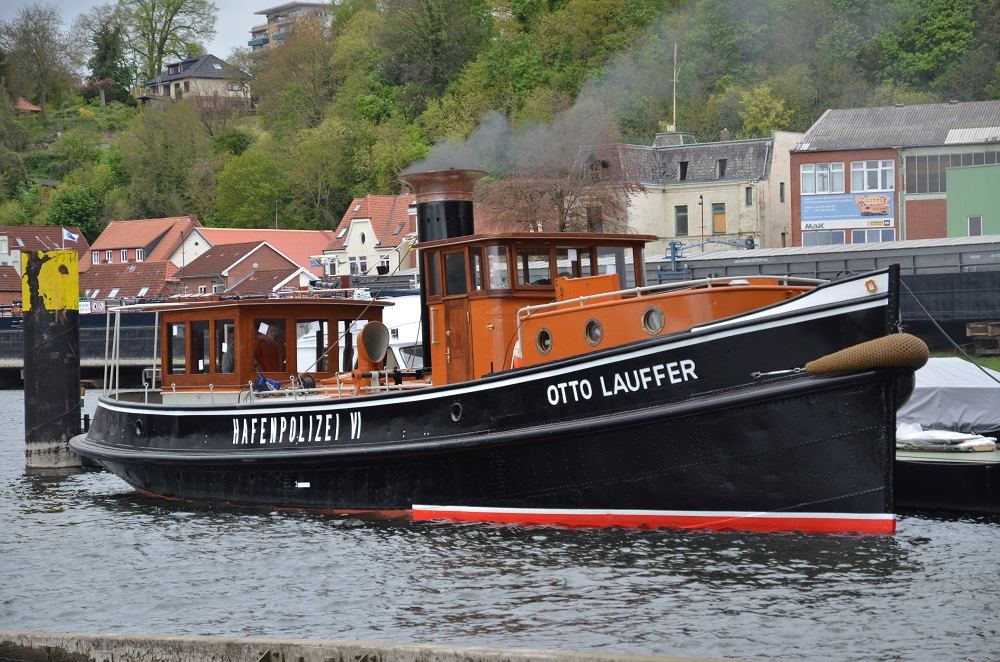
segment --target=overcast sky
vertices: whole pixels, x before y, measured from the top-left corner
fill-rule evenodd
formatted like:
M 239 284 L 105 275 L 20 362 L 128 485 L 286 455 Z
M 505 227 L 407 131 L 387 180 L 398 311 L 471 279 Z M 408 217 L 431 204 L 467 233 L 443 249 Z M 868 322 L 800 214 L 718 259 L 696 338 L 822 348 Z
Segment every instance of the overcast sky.
M 225 59 L 235 46 L 246 46 L 250 36 L 250 29 L 255 25 L 265 22 L 266 17 L 253 14 L 255 12 L 284 4 L 283 0 L 266 0 L 262 3 L 251 0 L 213 0 L 218 9 L 215 40 L 206 45 L 209 53 Z M 111 3 L 115 0 L 0 0 L 0 19 L 9 20 L 15 16 L 21 7 L 37 4 L 56 7 L 61 14 L 64 22 L 63 29 L 68 30 L 76 16 L 87 11 L 94 6 Z

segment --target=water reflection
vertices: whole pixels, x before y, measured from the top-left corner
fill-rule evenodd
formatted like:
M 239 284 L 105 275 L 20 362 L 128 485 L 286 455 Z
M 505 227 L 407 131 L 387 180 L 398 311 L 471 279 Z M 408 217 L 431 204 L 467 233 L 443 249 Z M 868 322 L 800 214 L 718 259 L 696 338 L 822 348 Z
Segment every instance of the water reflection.
M 896 537 L 767 534 L 690 531 L 577 530 L 480 524 L 385 521 L 281 511 L 209 508 L 142 497 L 112 475 L 94 471 L 66 474 L 24 473 L 22 438 L 0 432 L 0 553 L 5 577 L 0 589 L 0 623 L 11 629 L 367 639 L 646 654 L 800 660 L 940 659 L 993 660 L 1000 656 L 990 612 L 1000 603 L 994 557 L 1000 518 L 915 515 L 902 517 Z

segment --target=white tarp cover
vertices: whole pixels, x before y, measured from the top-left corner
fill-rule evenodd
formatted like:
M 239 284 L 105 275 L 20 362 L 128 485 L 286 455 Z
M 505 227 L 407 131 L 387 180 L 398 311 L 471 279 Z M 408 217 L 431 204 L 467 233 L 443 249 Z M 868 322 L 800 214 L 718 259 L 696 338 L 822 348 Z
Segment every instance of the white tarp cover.
M 911 399 L 897 412 L 897 424 L 911 423 L 918 424 L 925 429 L 949 430 L 972 433 L 981 433 L 1000 429 L 1000 372 L 983 369 L 961 358 L 931 358 L 925 366 L 916 372 L 916 384 Z M 982 371 L 986 370 L 996 381 Z

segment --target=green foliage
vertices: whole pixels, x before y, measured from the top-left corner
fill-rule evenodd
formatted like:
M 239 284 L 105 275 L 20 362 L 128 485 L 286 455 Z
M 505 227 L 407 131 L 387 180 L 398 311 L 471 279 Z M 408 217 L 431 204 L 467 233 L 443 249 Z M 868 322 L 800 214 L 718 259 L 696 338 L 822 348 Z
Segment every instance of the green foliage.
M 19 156 L 14 152 L 0 146 L 0 201 L 4 201 L 16 198 L 17 194 L 27 177 L 24 166 Z
M 236 156 L 240 155 L 250 146 L 253 141 L 251 136 L 245 132 L 233 127 L 228 127 L 213 137 L 213 152 L 218 153 L 227 152 Z
M 736 134 L 739 139 L 769 137 L 774 130 L 787 130 L 791 127 L 794 111 L 787 107 L 784 100 L 773 95 L 770 86 L 762 85 L 741 93 L 741 100 L 743 107 L 739 114 L 742 124 L 742 129 Z
M 54 195 L 48 207 L 47 225 L 58 226 L 75 226 L 79 227 L 89 242 L 93 242 L 103 229 L 103 224 L 99 223 L 96 216 L 96 204 L 92 194 L 86 187 L 65 188 L 61 187 Z
M 901 0 L 893 4 L 901 25 L 877 41 L 881 51 L 882 74 L 905 83 L 920 86 L 927 85 L 956 60 L 965 54 L 975 42 L 973 10 L 979 4 L 979 0 Z
M 248 228 L 274 227 L 276 217 L 281 220 L 288 201 L 289 187 L 284 175 L 277 162 L 270 154 L 259 150 L 248 150 L 239 156 L 232 158 L 218 176 L 218 208 L 216 220 L 221 226 Z
M 54 158 L 54 167 L 60 178 L 83 164 L 96 162 L 100 157 L 101 153 L 100 140 L 98 136 L 75 131 L 62 135 L 51 147 L 51 153 Z

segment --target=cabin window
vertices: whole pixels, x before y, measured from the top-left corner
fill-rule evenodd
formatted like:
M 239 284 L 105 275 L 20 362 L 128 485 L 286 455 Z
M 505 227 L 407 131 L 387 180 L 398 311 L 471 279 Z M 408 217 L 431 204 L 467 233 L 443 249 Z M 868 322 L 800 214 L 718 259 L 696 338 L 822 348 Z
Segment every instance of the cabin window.
M 172 323 L 167 325 L 167 347 L 166 366 L 169 374 L 186 374 L 186 327 L 184 323 Z
M 556 268 L 557 277 L 572 277 L 572 278 L 589 276 L 593 275 L 592 268 L 591 249 L 587 248 L 556 247 Z
M 209 321 L 202 320 L 191 322 L 191 374 L 201 374 L 209 372 L 210 360 L 210 348 Z
M 232 318 L 224 320 L 219 320 L 215 322 L 215 340 L 216 372 L 223 373 L 234 373 L 236 361 L 235 328 Z
M 329 372 L 329 357 L 331 353 L 336 356 L 337 346 L 330 347 L 329 324 L 327 320 L 313 319 L 298 319 L 296 323 L 296 367 L 299 372 Z
M 467 294 L 468 289 L 466 274 L 465 253 L 444 253 L 446 290 L 445 294 L 450 296 Z
M 258 319 L 254 320 L 255 337 L 253 347 L 254 370 L 258 372 L 286 372 L 286 346 L 285 321 L 280 319 Z
M 483 251 L 481 247 L 474 247 L 470 249 L 470 268 L 473 291 L 479 291 L 485 289 L 485 277 L 483 259 Z
M 516 263 L 519 285 L 551 285 L 551 271 L 549 251 L 536 248 L 518 249 L 516 256 Z
M 487 259 L 489 271 L 490 285 L 490 289 L 507 289 L 510 287 L 509 280 L 509 268 L 507 254 L 504 247 L 494 246 L 489 246 L 487 249 Z
M 440 285 L 438 263 L 438 253 L 432 252 L 427 255 L 425 264 L 427 268 L 427 290 L 428 296 L 440 296 Z
M 619 278 L 619 286 L 623 289 L 635 287 L 635 280 L 633 271 L 630 264 L 631 253 L 620 247 L 599 247 L 598 252 L 598 267 L 600 275 L 609 274 L 617 274 Z

